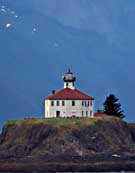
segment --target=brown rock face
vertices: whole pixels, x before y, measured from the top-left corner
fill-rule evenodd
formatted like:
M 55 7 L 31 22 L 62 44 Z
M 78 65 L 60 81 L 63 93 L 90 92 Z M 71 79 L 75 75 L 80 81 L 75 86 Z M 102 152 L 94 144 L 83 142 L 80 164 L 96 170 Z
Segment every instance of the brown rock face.
M 134 153 L 134 142 L 132 138 L 127 124 L 119 119 L 111 118 L 97 118 L 95 121 L 89 119 L 83 123 L 83 120 L 73 120 L 75 119 L 68 120 L 62 124 L 58 123 L 47 122 L 47 120 L 42 120 L 38 121 L 29 119 L 30 120 L 15 121 L 11 121 L 6 124 L 3 128 L 0 138 L 0 160 L 15 160 L 18 162 L 22 161 L 25 162 L 34 161 L 57 162 L 89 162 L 89 161 L 93 162 L 99 160 L 106 159 L 110 160 L 114 159 L 111 155 L 115 154 L 114 156 L 120 155 L 124 158 L 126 157 L 126 153 Z

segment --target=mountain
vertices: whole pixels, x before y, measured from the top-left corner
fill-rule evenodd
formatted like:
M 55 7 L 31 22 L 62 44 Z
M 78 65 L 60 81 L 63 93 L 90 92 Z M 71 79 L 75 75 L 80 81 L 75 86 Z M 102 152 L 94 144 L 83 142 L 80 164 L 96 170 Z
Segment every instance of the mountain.
M 133 78 L 134 68 L 134 57 L 135 53 L 134 46 L 135 40 L 134 31 L 135 27 L 134 18 L 134 1 L 129 2 L 120 0 L 119 2 L 115 0 L 103 0 L 102 3 L 96 0 L 91 2 L 87 0 L 68 0 L 70 1 L 62 0 L 27 0 L 22 1 L 14 0 L 14 2 L 10 0 L 0 0 L 0 54 L 1 60 L 0 67 L 1 71 L 0 76 L 0 97 L 0 114 L 3 117 L 1 123 L 11 118 L 38 116 L 43 116 L 43 101 L 46 96 L 49 95 L 52 89 L 58 89 L 63 87 L 61 76 L 62 76 L 70 66 L 77 77 L 77 82 L 76 86 L 82 90 L 95 97 L 95 110 L 101 107 L 106 95 L 112 93 L 116 94 L 120 99 L 128 121 L 135 120 L 133 116 L 134 112 L 134 94 L 133 90 L 135 85 Z

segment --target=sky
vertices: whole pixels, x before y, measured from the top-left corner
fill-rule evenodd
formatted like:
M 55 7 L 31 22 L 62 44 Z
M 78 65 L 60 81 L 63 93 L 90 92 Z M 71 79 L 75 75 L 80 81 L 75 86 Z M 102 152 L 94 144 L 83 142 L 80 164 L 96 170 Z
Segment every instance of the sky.
M 118 97 L 126 116 L 126 120 L 130 122 L 135 120 L 134 112 L 135 82 L 134 76 L 135 70 L 135 47 L 134 49 L 135 41 L 135 1 L 119 0 L 92 0 L 44 0 L 0 0 L 0 113 L 1 117 L 0 121 L 0 125 L 11 119 L 20 119 L 26 117 L 43 117 L 43 102 L 46 96 L 50 95 L 52 89 L 58 90 L 63 88 L 62 76 L 67 70 L 70 67 L 77 78 L 76 87 L 95 98 L 95 111 L 102 108 L 103 102 L 108 94 L 113 93 Z

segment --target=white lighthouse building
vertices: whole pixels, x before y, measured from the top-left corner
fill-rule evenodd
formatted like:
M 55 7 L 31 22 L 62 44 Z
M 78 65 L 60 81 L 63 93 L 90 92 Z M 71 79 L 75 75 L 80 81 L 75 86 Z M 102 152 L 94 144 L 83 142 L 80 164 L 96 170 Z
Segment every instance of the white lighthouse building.
M 54 118 L 59 117 L 63 118 L 70 117 L 94 117 L 94 98 L 82 92 L 75 88 L 75 83 L 76 79 L 73 74 L 70 70 L 63 76 L 64 84 L 64 89 L 61 90 L 56 92 L 54 91 L 53 90 L 52 95 L 48 96 L 45 101 L 45 117 L 48 118 Z

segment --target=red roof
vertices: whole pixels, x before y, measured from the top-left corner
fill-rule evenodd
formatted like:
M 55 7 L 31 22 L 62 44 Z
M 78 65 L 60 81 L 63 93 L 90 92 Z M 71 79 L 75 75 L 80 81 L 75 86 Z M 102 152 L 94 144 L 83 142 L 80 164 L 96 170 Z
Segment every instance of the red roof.
M 94 98 L 90 96 L 87 95 L 87 94 L 80 92 L 82 91 L 76 90 L 78 89 L 73 90 L 69 88 L 64 88 L 66 89 L 63 89 L 59 91 L 54 94 L 51 94 L 53 95 L 47 97 L 46 99 L 49 100 L 94 100 Z
M 109 116 L 107 114 L 103 113 L 96 113 L 95 112 L 94 117 L 104 117 Z

